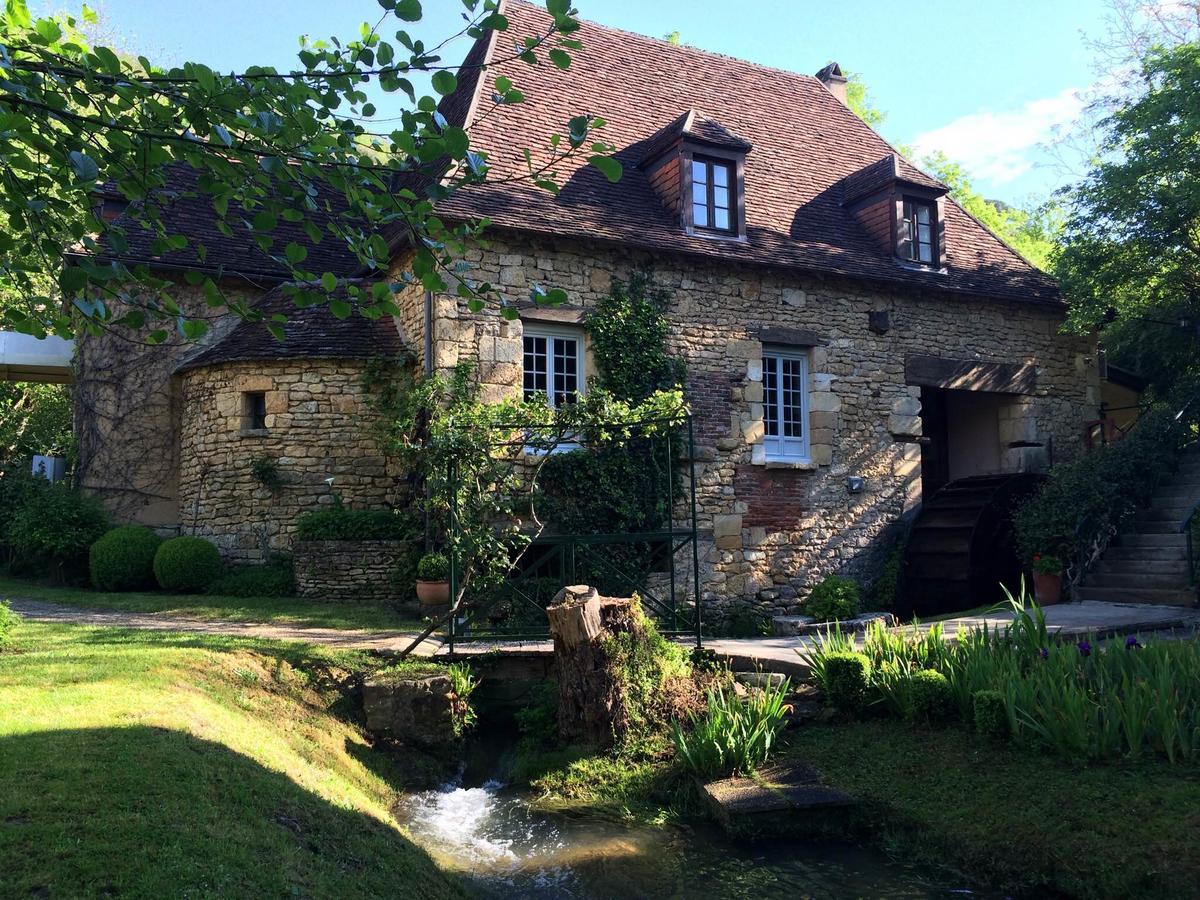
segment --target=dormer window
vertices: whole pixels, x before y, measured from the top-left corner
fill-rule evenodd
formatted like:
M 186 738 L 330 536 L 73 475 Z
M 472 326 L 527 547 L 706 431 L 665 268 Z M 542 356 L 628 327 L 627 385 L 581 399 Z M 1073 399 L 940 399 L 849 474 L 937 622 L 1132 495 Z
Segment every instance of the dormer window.
M 736 168 L 731 162 L 698 155 L 692 158 L 692 219 L 695 229 L 731 233 L 735 232 L 734 187 L 736 180 Z
M 932 265 L 935 261 L 934 226 L 936 219 L 935 207 L 932 203 L 906 198 L 903 202 L 902 218 L 898 230 L 898 255 L 903 259 L 923 264 Z
M 645 155 L 639 165 L 645 172 L 652 188 L 686 233 L 700 237 L 743 240 L 747 238 L 744 181 L 745 160 L 753 145 L 717 122 L 693 110 L 689 110 L 648 138 L 641 147 Z
M 890 154 L 842 179 L 843 204 L 881 248 L 893 255 L 900 263 L 932 267 L 942 266 L 946 258 L 944 209 L 947 186 L 931 178 L 894 154 Z

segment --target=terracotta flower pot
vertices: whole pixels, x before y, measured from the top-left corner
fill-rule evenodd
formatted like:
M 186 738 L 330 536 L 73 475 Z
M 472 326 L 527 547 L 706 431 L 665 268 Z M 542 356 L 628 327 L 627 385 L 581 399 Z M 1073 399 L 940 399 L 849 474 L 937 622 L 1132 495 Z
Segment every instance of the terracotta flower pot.
M 1040 574 L 1035 572 L 1032 576 L 1035 599 L 1039 606 L 1053 605 L 1060 602 L 1062 590 L 1062 574 Z
M 449 581 L 428 581 L 416 580 L 416 590 L 419 601 L 424 605 L 429 606 L 445 605 L 449 603 Z

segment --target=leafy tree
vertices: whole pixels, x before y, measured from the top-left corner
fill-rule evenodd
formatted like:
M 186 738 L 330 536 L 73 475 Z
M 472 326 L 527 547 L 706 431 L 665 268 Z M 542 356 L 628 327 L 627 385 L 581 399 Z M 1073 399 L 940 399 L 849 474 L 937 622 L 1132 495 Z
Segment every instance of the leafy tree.
M 462 68 L 445 62 L 442 49 L 452 40 L 511 30 L 495 0 L 462 0 L 464 26 L 444 41 L 428 45 L 407 30 L 423 16 L 420 0 L 379 0 L 383 16 L 354 40 L 302 41 L 295 72 L 256 67 L 226 75 L 196 61 L 165 70 L 143 57 L 133 60 L 87 40 L 82 27 L 96 17 L 85 7 L 82 22 L 64 15 L 33 19 L 24 0 L 9 0 L 0 21 L 0 197 L 0 281 L 24 301 L 5 310 L 7 325 L 30 334 L 92 332 L 116 324 L 148 328 L 149 342 L 162 342 L 173 328 L 193 339 L 205 331 L 204 321 L 187 316 L 172 296 L 172 286 L 145 267 L 110 259 L 127 249 L 134 228 L 149 231 L 153 255 L 188 249 L 202 261 L 210 250 L 193 234 L 170 233 L 162 209 L 172 200 L 170 172 L 182 165 L 194 178 L 189 191 L 211 205 L 219 232 L 244 235 L 292 278 L 287 290 L 298 303 L 329 302 L 336 315 L 394 313 L 393 290 L 412 281 L 439 292 L 454 289 L 478 309 L 499 293 L 455 267 L 467 242 L 481 233 L 481 222 L 450 226 L 433 215 L 433 203 L 489 175 L 487 158 L 470 150 L 470 122 L 457 128 L 438 111 L 439 99 L 455 91 Z M 392 254 L 389 241 L 408 240 L 416 255 L 397 285 L 351 286 L 348 300 L 330 299 L 337 277 L 310 265 L 305 245 L 275 238 L 281 221 L 303 229 L 309 242 L 343 241 L 366 271 L 385 269 Z M 622 171 L 596 133 L 604 120 L 578 114 L 540 148 L 528 148 L 528 180 L 556 191 L 555 170 L 566 157 L 584 155 L 611 180 Z M 552 24 L 540 34 L 505 35 L 499 52 L 528 63 L 569 68 L 579 26 L 569 0 L 546 0 Z M 219 278 L 190 271 L 186 280 L 202 287 L 208 305 L 252 318 L 258 314 L 222 291 Z M 477 117 L 525 99 L 518 85 L 499 76 Z M 128 214 L 107 223 L 91 199 L 101 187 L 129 202 Z M 365 90 L 371 85 L 404 99 L 400 113 L 381 118 Z M 311 215 L 322 209 L 336 212 L 322 231 Z M 415 74 L 428 73 L 433 93 L 420 95 Z M 76 265 L 62 265 L 67 248 L 79 254 Z
M 1195 322 L 1200 314 L 1200 170 L 1196 167 L 1200 144 L 1200 43 L 1152 51 L 1142 67 L 1148 90 L 1141 96 L 1116 111 L 1105 121 L 1104 158 L 1069 196 L 1069 216 L 1055 269 L 1071 305 L 1070 324 L 1082 331 L 1112 320 L 1126 328 L 1141 319 L 1169 326 L 1180 317 Z M 1194 337 L 1184 343 L 1172 367 L 1179 371 L 1196 366 L 1197 347 Z
M 1061 212 L 1056 202 L 1050 201 L 1031 211 L 989 200 L 976 190 L 964 168 L 939 150 L 922 158 L 922 164 L 950 188 L 950 196 L 968 212 L 1004 240 L 1032 264 L 1044 270 L 1048 270 L 1058 231 L 1061 227 Z
M 0 382 L 0 461 L 26 459 L 36 454 L 63 455 L 72 449 L 72 412 L 70 395 L 66 386 L 45 384 Z
M 846 73 L 847 80 L 846 89 L 846 99 L 848 107 L 871 128 L 878 129 L 886 119 L 886 113 L 878 108 L 870 97 L 868 87 L 859 73 Z

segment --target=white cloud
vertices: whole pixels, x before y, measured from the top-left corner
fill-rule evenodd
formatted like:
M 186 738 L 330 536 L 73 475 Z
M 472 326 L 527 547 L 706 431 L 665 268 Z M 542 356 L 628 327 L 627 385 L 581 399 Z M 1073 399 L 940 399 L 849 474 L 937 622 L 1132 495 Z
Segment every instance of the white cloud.
M 1077 89 L 1070 88 L 1052 97 L 1031 101 L 1016 110 L 998 111 L 985 110 L 960 117 L 943 126 L 918 135 L 912 143 L 920 156 L 940 150 L 953 160 L 963 165 L 972 176 L 998 185 L 1013 181 L 1032 168 L 1039 146 L 1051 136 L 1056 126 L 1068 125 L 1080 112 L 1084 103 Z

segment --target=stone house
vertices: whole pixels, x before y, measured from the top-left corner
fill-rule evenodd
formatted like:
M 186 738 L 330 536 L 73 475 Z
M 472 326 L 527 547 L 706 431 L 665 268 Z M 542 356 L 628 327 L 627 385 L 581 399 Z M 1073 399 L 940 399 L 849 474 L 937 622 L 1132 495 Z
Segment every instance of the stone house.
M 510 322 L 493 309 L 473 314 L 460 299 L 406 289 L 395 321 L 337 320 L 324 309 L 291 310 L 282 345 L 261 327 L 219 317 L 204 343 L 125 352 L 118 367 L 104 338 L 79 348 L 79 377 L 94 426 L 81 436 L 82 483 L 107 495 L 128 517 L 213 537 L 232 558 L 249 560 L 289 545 L 296 515 L 338 493 L 355 505 L 387 503 L 402 477 L 374 447 L 360 380 L 367 359 L 403 352 L 429 372 L 473 361 L 486 398 L 545 391 L 555 403 L 587 389 L 589 363 L 583 316 L 614 280 L 646 266 L 669 292 L 670 349 L 687 364 L 686 394 L 695 418 L 702 592 L 710 602 L 745 601 L 782 609 L 829 571 L 869 576 L 873 561 L 926 495 L 950 481 L 974 474 L 1039 471 L 1079 450 L 1083 423 L 1095 417 L 1100 397 L 1095 340 L 1060 333 L 1065 311 L 1055 285 L 949 198 L 945 186 L 910 164 L 845 106 L 845 79 L 835 63 L 812 78 L 586 23 L 577 36 L 585 45 L 566 72 L 507 60 L 495 33 L 477 42 L 442 113 L 467 129 L 499 180 L 456 193 L 439 211 L 446 220 L 490 218 L 488 241 L 466 253 L 474 276 L 500 286 L 521 317 Z M 521 148 L 536 148 L 581 110 L 602 115 L 625 176 L 614 184 L 579 157 L 560 167 L 558 195 L 501 177 L 525 172 Z M 278 304 L 281 278 L 252 247 L 227 246 L 221 274 L 253 303 Z M 521 2 L 504 3 L 512 34 L 535 33 L 549 25 L 544 11 Z M 254 482 L 244 460 L 260 456 L 277 459 L 285 484 L 274 494 Z M 491 84 L 501 74 L 523 90 L 526 102 L 492 109 Z M 527 302 L 534 285 L 566 289 L 569 305 L 548 309 Z M 181 194 L 174 209 L 190 227 L 205 228 L 201 205 Z M 365 276 L 329 246 L 326 267 L 343 277 Z M 392 276 L 404 270 L 408 258 L 400 247 Z

